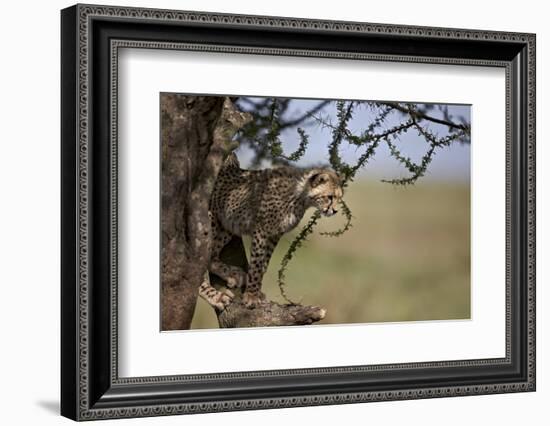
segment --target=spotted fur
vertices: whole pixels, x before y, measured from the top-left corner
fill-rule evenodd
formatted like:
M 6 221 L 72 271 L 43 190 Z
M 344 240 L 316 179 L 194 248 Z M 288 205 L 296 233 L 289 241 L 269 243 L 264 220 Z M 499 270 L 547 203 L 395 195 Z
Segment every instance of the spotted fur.
M 244 287 L 243 301 L 250 308 L 257 306 L 265 298 L 261 290 L 261 283 L 273 251 L 282 235 L 294 229 L 302 219 L 307 209 L 311 207 L 317 208 L 324 216 L 331 216 L 337 212 L 336 207 L 343 194 L 341 180 L 331 168 L 309 168 L 305 169 L 288 166 L 262 170 L 242 170 L 235 155 L 231 154 L 226 160 L 218 176 L 210 205 L 210 211 L 212 222 L 212 246 L 210 271 L 225 280 L 229 288 Z M 239 268 L 225 264 L 219 260 L 219 255 L 224 246 L 229 242 L 233 235 L 239 236 L 248 235 L 252 236 L 248 274 Z M 213 287 L 202 284 L 200 293 L 207 301 L 215 300 L 218 304 L 223 297 L 212 292 Z M 229 298 L 224 305 L 231 303 Z

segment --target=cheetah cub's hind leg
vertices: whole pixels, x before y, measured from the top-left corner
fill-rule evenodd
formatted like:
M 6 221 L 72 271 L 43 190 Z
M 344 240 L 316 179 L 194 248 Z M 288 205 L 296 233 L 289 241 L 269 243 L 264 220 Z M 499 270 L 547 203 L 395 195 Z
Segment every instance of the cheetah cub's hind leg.
M 232 238 L 232 234 L 221 227 L 217 220 L 212 218 L 211 226 L 213 239 L 212 241 L 210 267 L 209 271 L 221 278 L 225 281 L 228 288 L 243 288 L 246 280 L 246 274 L 244 270 L 236 266 L 226 264 L 219 259 L 220 254 L 222 250 L 229 242 Z
M 222 311 L 231 303 L 235 295 L 229 290 L 220 291 L 215 288 L 211 286 L 209 279 L 208 273 L 206 273 L 204 277 L 203 281 L 199 288 L 199 295 L 208 303 L 217 310 Z

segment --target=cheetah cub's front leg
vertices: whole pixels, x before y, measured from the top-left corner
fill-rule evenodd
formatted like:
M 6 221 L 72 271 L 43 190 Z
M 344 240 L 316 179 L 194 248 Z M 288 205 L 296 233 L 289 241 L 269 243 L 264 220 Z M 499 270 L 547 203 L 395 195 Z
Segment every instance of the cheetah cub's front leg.
M 248 271 L 245 290 L 243 294 L 243 303 L 250 309 L 257 307 L 265 301 L 265 296 L 261 291 L 262 279 L 267 269 L 273 251 L 277 244 L 280 237 L 268 236 L 261 230 L 258 230 L 253 233 L 252 239 L 251 254 Z

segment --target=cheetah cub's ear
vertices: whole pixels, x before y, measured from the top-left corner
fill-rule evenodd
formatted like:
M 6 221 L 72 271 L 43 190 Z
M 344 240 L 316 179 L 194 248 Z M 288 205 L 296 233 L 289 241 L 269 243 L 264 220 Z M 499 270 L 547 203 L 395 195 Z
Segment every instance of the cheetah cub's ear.
M 309 181 L 311 185 L 311 187 L 316 187 L 328 181 L 328 177 L 325 172 L 320 171 L 312 175 L 309 179 Z

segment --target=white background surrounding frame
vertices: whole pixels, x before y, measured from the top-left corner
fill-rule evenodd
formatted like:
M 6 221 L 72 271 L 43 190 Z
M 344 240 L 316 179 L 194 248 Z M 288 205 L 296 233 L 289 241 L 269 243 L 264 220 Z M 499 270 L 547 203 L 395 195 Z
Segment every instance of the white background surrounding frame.
M 160 50 L 125 49 L 119 52 L 119 301 L 119 375 L 123 377 L 357 365 L 505 357 L 505 74 L 502 68 L 397 63 Z M 472 292 L 471 320 L 365 324 L 170 332 L 159 333 L 159 189 L 160 183 L 159 92 L 224 93 L 242 95 L 435 102 L 472 104 L 472 251 Z M 230 363 L 220 363 L 219 351 L 203 349 L 212 346 L 231 349 Z
M 2 375 L 2 420 L 9 425 L 69 425 L 74 423 L 59 416 L 60 330 L 59 317 L 60 243 L 59 138 L 60 134 L 59 9 L 74 4 L 72 0 L 28 1 L 22 2 L 5 2 L 2 11 L 6 17 L 0 30 L 5 67 L 2 68 L 0 113 L 3 119 L 0 128 L 0 194 L 3 202 L 0 214 L 0 253 L 2 260 L 0 271 L 0 318 L 3 346 L 0 367 Z M 266 426 L 299 425 L 331 426 L 362 422 L 374 425 L 447 426 L 470 426 L 485 420 L 502 426 L 539 425 L 547 418 L 550 393 L 550 344 L 550 193 L 550 168 L 547 164 L 550 153 L 550 129 L 545 118 L 550 116 L 550 30 L 547 17 L 547 5 L 539 0 L 487 2 L 464 0 L 455 4 L 445 4 L 438 0 L 375 2 L 344 0 L 322 2 L 231 0 L 97 0 L 92 3 L 253 14 L 512 31 L 537 32 L 537 134 L 539 142 L 537 148 L 537 282 L 537 392 L 465 397 L 249 411 L 200 415 L 101 421 L 100 426 L 142 425 L 215 426 L 222 424 L 245 426 Z M 212 345 L 204 349 L 220 350 Z

